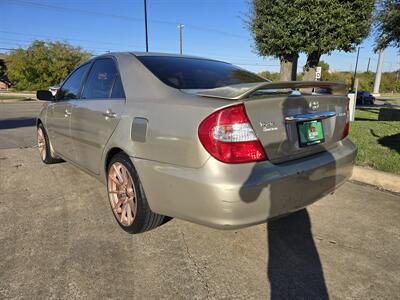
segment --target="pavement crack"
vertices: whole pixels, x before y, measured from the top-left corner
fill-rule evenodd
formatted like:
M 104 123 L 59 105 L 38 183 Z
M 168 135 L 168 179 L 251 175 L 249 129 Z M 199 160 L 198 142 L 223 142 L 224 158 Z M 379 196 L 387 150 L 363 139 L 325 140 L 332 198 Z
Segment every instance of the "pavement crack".
M 335 245 L 339 247 L 351 249 L 359 249 L 356 247 L 354 247 L 340 242 L 335 240 L 329 239 L 327 239 L 323 237 L 316 235 L 315 238 L 316 240 L 333 245 Z
M 180 229 L 180 230 L 182 237 L 183 242 L 185 247 L 186 252 L 190 262 L 192 263 L 195 269 L 195 271 L 203 283 L 206 290 L 206 299 L 210 299 L 209 298 L 210 291 L 208 283 L 205 277 L 202 273 L 200 269 L 201 269 L 194 259 L 191 253 L 190 252 L 189 247 L 185 238 L 185 236 L 184 232 Z

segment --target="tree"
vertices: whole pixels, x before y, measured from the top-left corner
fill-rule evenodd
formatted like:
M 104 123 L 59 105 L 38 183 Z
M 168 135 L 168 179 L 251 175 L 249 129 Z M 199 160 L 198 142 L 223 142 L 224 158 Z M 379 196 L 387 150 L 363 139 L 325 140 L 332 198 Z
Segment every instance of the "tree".
M 280 59 L 281 71 L 280 80 L 295 80 L 297 65 L 297 59 L 299 54 L 304 47 L 305 42 L 305 38 L 302 32 L 298 30 L 298 25 L 302 22 L 298 7 L 295 3 L 298 1 L 286 0 L 252 0 L 249 19 L 247 23 L 255 41 L 255 48 L 259 55 L 264 56 L 273 56 Z
M 280 74 L 278 73 L 266 71 L 261 71 L 263 72 L 258 73 L 258 75 L 266 79 L 273 81 L 279 81 L 280 77 Z
M 335 50 L 349 52 L 354 50 L 368 35 L 370 31 L 372 23 L 372 14 L 374 10 L 374 0 L 318 0 L 314 1 L 304 1 L 303 8 L 307 14 L 300 30 L 307 30 L 308 40 L 303 52 L 307 54 L 307 61 L 305 67 L 304 80 L 315 80 L 315 71 L 322 54 L 328 54 Z
M 324 81 L 328 81 L 330 78 L 329 70 L 330 68 L 329 64 L 322 60 L 318 62 L 318 67 L 321 67 L 321 80 Z
M 376 50 L 380 49 L 384 49 L 391 45 L 395 47 L 400 48 L 400 0 L 384 0 L 378 13 L 377 18 L 377 29 Z
M 61 83 L 72 70 L 78 65 L 90 57 L 90 54 L 84 51 L 79 47 L 73 47 L 67 43 L 59 42 L 46 42 L 37 40 L 33 42 L 29 48 L 25 49 L 20 48 L 12 51 L 6 58 L 7 70 L 8 77 L 16 90 L 30 90 L 47 89 L 49 85 Z
M 0 59 L 0 78 L 1 78 L 5 75 L 6 71 L 6 66 L 4 61 L 1 57 Z
M 5 62 L 5 60 L 4 60 L 6 56 L 4 54 L 0 54 L 0 80 L 3 80 L 8 81 L 7 78 L 6 74 L 7 68 Z
M 316 0 L 312 1 L 306 0 L 252 0 L 252 6 L 249 24 L 254 38 L 257 51 L 261 56 L 274 56 L 281 59 L 281 79 L 288 79 L 287 66 L 291 66 L 301 52 L 308 55 L 305 69 L 304 80 L 315 80 L 315 70 L 322 54 L 328 54 L 333 50 L 352 51 L 369 33 L 372 21 L 372 14 L 374 7 L 374 0 Z

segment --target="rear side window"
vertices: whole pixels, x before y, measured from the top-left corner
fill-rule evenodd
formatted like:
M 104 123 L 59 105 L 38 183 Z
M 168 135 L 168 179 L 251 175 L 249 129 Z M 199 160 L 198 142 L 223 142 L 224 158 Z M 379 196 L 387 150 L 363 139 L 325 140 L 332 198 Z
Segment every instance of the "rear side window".
M 56 99 L 60 101 L 65 100 L 76 99 L 78 98 L 82 83 L 84 77 L 89 68 L 90 64 L 86 64 L 84 65 L 83 65 L 77 69 L 69 76 L 60 89 L 57 93 Z
M 112 91 L 111 98 L 125 98 L 125 94 L 123 89 L 122 82 L 119 74 L 118 76 L 116 76 Z
M 118 76 L 118 72 L 114 61 L 111 59 L 105 58 L 107 59 L 100 59 L 95 61 L 90 71 L 83 91 L 82 98 L 87 99 L 99 99 L 110 98 L 112 89 L 115 81 Z
M 137 58 L 156 76 L 167 85 L 179 89 L 208 89 L 235 84 L 261 82 L 267 81 L 257 75 L 227 63 L 218 61 L 203 59 L 180 57 L 156 56 L 138 56 Z

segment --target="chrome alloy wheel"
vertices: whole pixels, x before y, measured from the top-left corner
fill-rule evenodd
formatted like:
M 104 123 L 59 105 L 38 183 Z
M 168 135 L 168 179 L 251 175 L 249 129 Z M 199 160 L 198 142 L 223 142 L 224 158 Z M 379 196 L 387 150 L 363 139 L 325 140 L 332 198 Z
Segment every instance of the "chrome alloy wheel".
M 41 129 L 43 128 L 38 127 L 37 130 L 37 138 L 38 148 L 40 155 L 41 158 L 44 162 L 46 159 L 46 142 L 43 130 Z
M 110 203 L 114 213 L 116 217 L 120 224 L 124 226 L 128 226 L 132 225 L 135 219 L 137 208 L 136 192 L 135 191 L 133 180 L 127 168 L 121 163 L 116 162 L 109 167 L 108 178 L 108 190 Z

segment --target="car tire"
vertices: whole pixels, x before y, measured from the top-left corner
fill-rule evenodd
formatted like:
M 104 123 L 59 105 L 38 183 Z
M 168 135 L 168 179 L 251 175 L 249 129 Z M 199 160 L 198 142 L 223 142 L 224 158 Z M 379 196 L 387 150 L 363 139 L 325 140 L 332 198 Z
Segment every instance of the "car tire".
M 41 160 L 46 164 L 52 164 L 62 162 L 63 160 L 52 156 L 51 152 L 49 139 L 46 131 L 42 123 L 39 123 L 37 127 L 37 143 Z
M 164 216 L 153 212 L 149 206 L 141 183 L 138 175 L 131 161 L 127 155 L 120 151 L 112 158 L 107 167 L 107 189 L 110 206 L 115 218 L 122 229 L 129 233 L 135 234 L 144 232 L 155 228 L 164 223 Z

